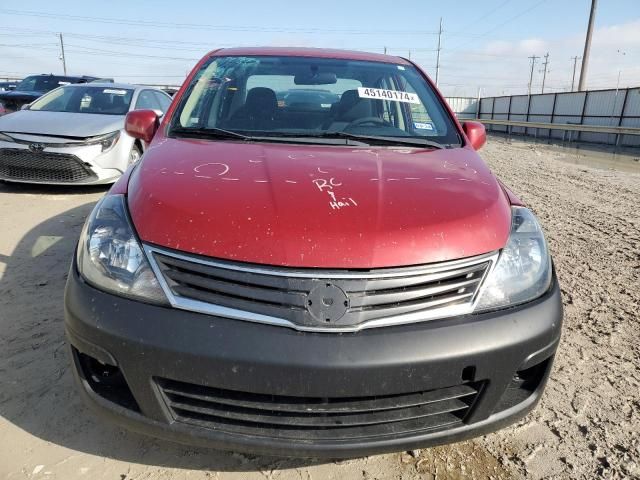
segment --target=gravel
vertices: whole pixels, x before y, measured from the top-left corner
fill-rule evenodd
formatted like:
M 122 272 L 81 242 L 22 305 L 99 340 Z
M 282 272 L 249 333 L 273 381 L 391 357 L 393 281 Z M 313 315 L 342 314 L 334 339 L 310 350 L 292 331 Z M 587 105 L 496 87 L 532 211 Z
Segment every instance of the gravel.
M 0 415 L 0 478 L 16 479 L 31 478 L 64 479 L 81 478 L 122 480 L 232 478 L 314 479 L 485 478 L 640 478 L 640 325 L 638 321 L 640 303 L 640 175 L 580 166 L 580 156 L 545 147 L 493 138 L 481 153 L 496 174 L 537 213 L 545 229 L 561 284 L 565 310 L 565 326 L 557 360 L 541 404 L 522 422 L 484 437 L 452 445 L 338 462 L 275 459 L 186 447 L 134 434 L 99 420 L 85 408 L 74 389 L 66 355 L 62 324 L 62 294 L 68 266 L 83 220 L 105 189 L 38 188 L 0 184 Z
M 482 154 L 497 176 L 536 212 L 545 230 L 561 285 L 565 313 L 563 337 L 551 377 L 541 404 L 520 424 L 484 438 L 481 442 L 506 468 L 528 478 L 592 478 L 599 476 L 610 478 L 640 478 L 640 325 L 637 320 L 640 306 L 640 175 L 592 168 L 568 163 L 576 160 L 575 155 L 542 146 L 493 140 Z

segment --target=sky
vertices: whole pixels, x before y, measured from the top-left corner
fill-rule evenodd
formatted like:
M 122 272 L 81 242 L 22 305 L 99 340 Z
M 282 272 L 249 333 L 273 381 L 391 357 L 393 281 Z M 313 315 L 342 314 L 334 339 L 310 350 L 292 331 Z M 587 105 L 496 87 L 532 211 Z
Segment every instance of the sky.
M 240 0 L 225 3 L 211 0 L 168 1 L 112 0 L 108 2 L 59 0 L 0 3 L 0 77 L 21 77 L 35 73 L 62 73 L 58 32 L 63 34 L 68 73 L 107 77 L 126 82 L 179 85 L 200 57 L 212 49 L 228 46 L 300 46 L 355 49 L 410 57 L 435 77 L 439 22 L 442 17 L 443 27 L 440 57 L 439 87 L 447 96 L 484 96 L 526 93 L 531 69 L 530 56 L 537 55 L 532 86 L 533 93 L 541 92 L 545 55 L 549 53 L 544 92 L 566 91 L 571 89 L 574 56 L 582 56 L 591 0 L 521 0 L 395 1 L 391 6 L 378 2 L 325 0 L 321 2 Z M 640 86 L 640 0 L 599 0 L 586 87 L 592 89 Z M 576 74 L 576 87 L 580 68 L 580 59 Z

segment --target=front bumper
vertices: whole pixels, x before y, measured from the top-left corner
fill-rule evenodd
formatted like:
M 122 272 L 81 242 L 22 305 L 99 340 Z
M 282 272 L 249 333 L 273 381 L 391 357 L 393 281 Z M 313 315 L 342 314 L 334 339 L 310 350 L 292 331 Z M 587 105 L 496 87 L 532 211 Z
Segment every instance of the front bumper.
M 51 140 L 44 137 L 33 136 L 32 144 L 27 141 L 15 142 L 0 141 L 0 179 L 8 182 L 38 184 L 59 185 L 90 185 L 109 184 L 115 182 L 127 167 L 129 154 L 132 144 L 127 138 L 120 138 L 115 147 L 105 152 L 101 152 L 101 147 L 97 145 L 91 145 L 60 147 L 46 146 L 45 148 L 32 150 L 30 146 L 42 145 Z
M 522 307 L 492 313 L 342 334 L 298 332 L 287 328 L 216 317 L 150 305 L 107 294 L 86 284 L 72 265 L 65 294 L 65 323 L 73 360 L 74 371 L 85 400 L 102 415 L 133 430 L 187 444 L 281 456 L 348 457 L 417 448 L 462 440 L 498 429 L 521 418 L 535 406 L 542 394 L 560 337 L 563 310 L 557 281 L 545 296 Z M 341 435 L 339 429 L 306 430 L 297 424 L 304 412 L 293 419 L 275 412 L 266 412 L 287 428 L 284 434 L 272 428 L 253 428 L 254 424 L 236 420 L 252 413 L 257 398 L 266 403 L 285 398 L 289 405 L 305 399 L 325 399 L 329 405 L 346 400 L 370 403 L 403 394 L 414 399 L 417 391 L 421 398 L 470 386 L 477 390 L 456 422 L 433 426 L 432 417 L 410 421 L 412 429 L 396 428 L 397 423 L 386 423 L 383 430 L 343 430 L 350 435 Z M 185 390 L 187 396 L 192 395 L 191 409 L 207 412 L 191 422 L 180 416 L 165 389 L 166 381 Z M 222 397 L 222 422 L 209 422 L 211 395 Z M 102 385 L 103 373 L 109 381 Z

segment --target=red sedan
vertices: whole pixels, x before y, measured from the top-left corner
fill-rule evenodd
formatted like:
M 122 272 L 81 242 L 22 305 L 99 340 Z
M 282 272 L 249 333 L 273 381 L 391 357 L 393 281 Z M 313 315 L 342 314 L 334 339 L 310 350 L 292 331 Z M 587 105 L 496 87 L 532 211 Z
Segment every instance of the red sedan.
M 108 418 L 142 432 L 183 442 L 273 455 L 342 457 L 422 447 L 474 437 L 515 421 L 534 408 L 543 391 L 560 338 L 562 315 L 559 287 L 545 240 L 536 217 L 494 176 L 476 152 L 485 142 L 484 126 L 473 121 L 460 125 L 425 72 L 406 58 L 346 51 L 279 48 L 239 48 L 212 51 L 195 67 L 163 118 L 149 110 L 128 113 L 126 131 L 149 145 L 144 155 L 95 207 L 82 232 L 65 291 L 66 328 L 79 387 L 87 402 Z

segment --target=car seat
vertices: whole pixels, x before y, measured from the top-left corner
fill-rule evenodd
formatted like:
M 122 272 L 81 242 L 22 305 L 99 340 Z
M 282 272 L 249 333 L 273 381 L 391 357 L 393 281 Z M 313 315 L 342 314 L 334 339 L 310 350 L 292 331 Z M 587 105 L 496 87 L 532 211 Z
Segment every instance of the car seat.
M 245 104 L 236 111 L 232 116 L 227 125 L 228 128 L 252 130 L 268 130 L 273 128 L 277 111 L 277 101 L 275 92 L 272 89 L 264 87 L 254 87 L 248 92 Z

